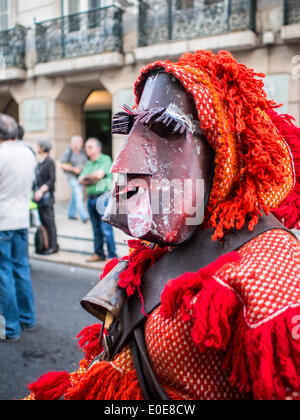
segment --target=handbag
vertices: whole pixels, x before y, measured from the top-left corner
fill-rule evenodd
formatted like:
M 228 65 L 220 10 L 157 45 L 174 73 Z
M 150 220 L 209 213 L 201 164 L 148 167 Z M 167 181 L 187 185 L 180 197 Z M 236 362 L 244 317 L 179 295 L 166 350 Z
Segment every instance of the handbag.
M 50 191 L 48 191 L 44 193 L 42 197 L 39 201 L 33 201 L 37 203 L 38 207 L 46 207 L 51 206 L 54 204 L 54 200 L 53 195 Z M 36 178 L 37 180 L 40 175 L 40 169 L 38 165 L 36 168 Z M 36 185 L 35 191 L 38 189 Z
M 37 202 L 39 208 L 40 207 L 45 207 L 52 206 L 53 204 L 53 197 L 50 191 L 47 191 L 42 197 L 40 201 Z

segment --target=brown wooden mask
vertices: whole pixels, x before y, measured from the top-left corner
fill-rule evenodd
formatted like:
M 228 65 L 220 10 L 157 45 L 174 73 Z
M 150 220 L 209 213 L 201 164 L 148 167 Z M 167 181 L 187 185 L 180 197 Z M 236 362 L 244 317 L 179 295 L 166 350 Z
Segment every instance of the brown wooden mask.
M 112 172 L 119 175 L 113 194 L 103 220 L 134 237 L 165 245 L 177 245 L 189 239 L 203 222 L 204 212 L 209 196 L 213 174 L 213 152 L 202 133 L 193 99 L 184 89 L 178 80 L 162 71 L 148 77 L 137 111 L 124 106 L 124 112 L 117 113 L 113 121 L 113 132 L 128 135 L 124 145 L 112 168 Z

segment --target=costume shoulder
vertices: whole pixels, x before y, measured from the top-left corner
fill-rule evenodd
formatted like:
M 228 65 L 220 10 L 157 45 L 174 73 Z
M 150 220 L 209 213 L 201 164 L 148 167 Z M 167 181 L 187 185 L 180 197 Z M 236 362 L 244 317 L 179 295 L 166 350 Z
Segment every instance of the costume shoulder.
M 257 237 L 242 248 L 239 252 L 241 259 L 238 263 L 232 264 L 216 273 L 216 280 L 226 284 L 239 298 L 243 305 L 245 320 L 249 327 L 254 328 L 265 323 L 271 318 L 296 305 L 300 305 L 300 247 L 299 242 L 296 238 L 286 231 L 282 230 L 272 230 Z
M 223 256 L 219 260 L 197 273 L 187 273 L 183 276 L 170 282 L 163 293 L 161 312 L 167 318 L 173 316 L 179 309 L 183 320 L 192 322 L 191 336 L 200 353 L 212 347 L 226 354 L 225 368 L 231 370 L 230 383 L 242 392 L 251 392 L 256 399 L 283 399 L 300 394 L 300 335 L 297 329 L 300 319 L 300 242 L 285 230 L 272 230 L 257 237 L 235 253 Z

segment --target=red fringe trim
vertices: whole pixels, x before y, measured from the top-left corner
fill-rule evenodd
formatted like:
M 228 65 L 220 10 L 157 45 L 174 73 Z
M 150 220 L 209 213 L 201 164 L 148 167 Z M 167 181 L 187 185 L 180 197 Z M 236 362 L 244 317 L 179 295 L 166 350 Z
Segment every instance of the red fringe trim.
M 128 296 L 132 296 L 137 289 L 139 291 L 144 273 L 168 252 L 168 248 L 162 248 L 158 247 L 154 249 L 149 248 L 140 241 L 129 241 L 129 245 L 134 251 L 127 257 L 124 259 L 129 259 L 129 265 L 127 269 L 120 275 L 119 287 L 124 288 Z
M 34 394 L 37 400 L 46 401 L 55 400 L 59 400 L 70 387 L 71 387 L 70 374 L 66 372 L 51 372 L 44 375 L 40 378 L 34 383 L 33 383 L 28 386 L 29 390 Z
M 80 381 L 74 388 L 70 388 L 65 395 L 65 400 L 143 400 L 142 392 L 139 386 L 138 380 L 134 371 L 123 373 L 114 367 L 111 363 L 105 362 L 95 364 L 90 370 L 89 369 Z
M 100 280 L 103 280 L 116 266 L 119 262 L 120 261 L 116 258 L 114 258 L 114 259 L 110 261 L 105 265 L 104 270 L 101 276 L 100 275 Z
M 183 322 L 192 321 L 192 327 L 191 336 L 199 351 L 203 352 L 209 348 L 217 349 L 226 353 L 224 369 L 229 371 L 231 385 L 238 388 L 241 393 L 251 393 L 255 399 L 270 400 L 276 399 L 280 400 L 289 397 L 294 393 L 300 394 L 300 339 L 293 338 L 293 329 L 297 327 L 295 323 L 300 313 L 300 307 L 287 309 L 284 313 L 275 314 L 273 319 L 268 319 L 261 325 L 253 328 L 247 324 L 244 314 L 244 308 L 238 297 L 231 289 L 224 286 L 211 276 L 226 263 L 233 263 L 239 260 L 238 253 L 226 255 L 209 266 L 196 273 L 190 273 L 170 282 L 163 293 L 161 311 L 163 315 L 170 318 L 177 310 L 181 311 Z
M 280 115 L 270 109 L 267 113 L 278 130 L 287 142 L 292 154 L 294 164 L 296 179 L 296 183 L 294 189 L 277 210 L 273 211 L 274 215 L 289 229 L 297 228 L 300 229 L 300 129 L 294 125 L 294 118 L 289 115 Z
M 215 262 L 202 269 L 197 273 L 188 273 L 168 283 L 162 295 L 161 313 L 166 317 L 170 317 L 179 309 L 185 322 L 192 320 L 193 325 L 191 334 L 194 342 L 200 351 L 204 351 L 207 347 L 212 347 L 225 350 L 231 337 L 233 319 L 240 308 L 240 303 L 237 297 L 233 294 L 231 290 L 221 287 L 212 277 L 218 270 L 227 264 L 237 262 L 241 260 L 240 255 L 236 252 L 232 252 L 221 257 Z
M 153 249 L 149 248 L 141 240 L 132 240 L 128 242 L 129 247 L 132 251 L 130 255 L 123 258 L 122 260 L 128 260 L 129 264 L 128 268 L 120 274 L 119 287 L 125 289 L 128 296 L 131 297 L 137 290 L 140 295 L 142 302 L 144 301 L 140 291 L 143 276 L 145 272 L 168 252 L 169 252 L 169 248 L 163 248 L 157 247 Z M 114 259 L 105 266 L 104 271 L 100 278 L 101 280 L 117 265 L 120 260 Z
M 98 355 L 102 352 L 103 347 L 99 344 L 101 330 L 102 326 L 99 324 L 95 324 L 95 325 L 87 327 L 78 334 L 77 339 L 79 339 L 78 345 L 82 349 L 85 354 L 85 358 L 87 361 L 91 361 Z M 105 333 L 106 335 L 106 330 Z
M 254 398 L 262 400 L 282 400 L 290 396 L 294 393 L 300 393 L 300 340 L 293 337 L 292 331 L 295 326 L 294 317 L 300 315 L 300 307 L 289 309 L 258 327 L 251 330 L 246 323 L 241 311 L 237 323 L 237 328 L 231 342 L 224 367 L 231 369 L 230 383 L 238 387 L 241 392 L 247 392 L 252 391 Z

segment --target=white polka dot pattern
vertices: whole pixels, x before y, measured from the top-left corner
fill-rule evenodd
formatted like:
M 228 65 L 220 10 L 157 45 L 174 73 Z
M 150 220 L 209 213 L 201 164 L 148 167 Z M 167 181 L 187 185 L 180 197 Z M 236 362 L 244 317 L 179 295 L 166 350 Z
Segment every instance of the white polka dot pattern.
M 263 321 L 278 311 L 290 305 L 300 304 L 300 249 L 299 242 L 289 233 L 283 230 L 272 230 L 258 237 L 243 247 L 239 252 L 243 259 L 237 264 L 232 264 L 225 269 L 221 269 L 215 276 L 229 285 L 237 292 L 245 306 L 246 316 L 247 323 L 252 326 Z
M 238 390 L 231 387 L 228 380 L 229 376 L 228 372 L 222 371 L 223 358 L 223 354 L 214 350 L 209 349 L 203 353 L 197 350 L 191 338 L 190 332 L 192 327 L 191 323 L 184 323 L 179 312 L 172 319 L 168 320 L 162 318 L 159 307 L 151 316 L 147 322 L 145 332 L 147 348 L 153 368 L 161 384 L 175 389 L 182 393 L 186 394 L 188 398 L 200 400 L 236 400 L 245 399 L 247 395 L 241 395 Z
M 261 235 L 244 246 L 239 252 L 242 257 L 241 262 L 228 265 L 216 273 L 216 278 L 229 285 L 233 292 L 237 293 L 244 305 L 247 320 L 253 328 L 279 311 L 290 305 L 300 304 L 300 249 L 299 242 L 290 234 L 283 230 L 274 230 Z M 171 320 L 162 318 L 159 307 L 147 321 L 145 332 L 146 342 L 153 369 L 162 385 L 170 387 L 184 394 L 190 399 L 209 400 L 226 400 L 247 399 L 250 395 L 243 395 L 229 384 L 229 372 L 223 371 L 224 353 L 208 348 L 203 354 L 197 349 L 191 338 L 192 322 L 182 322 L 181 315 L 178 311 Z

